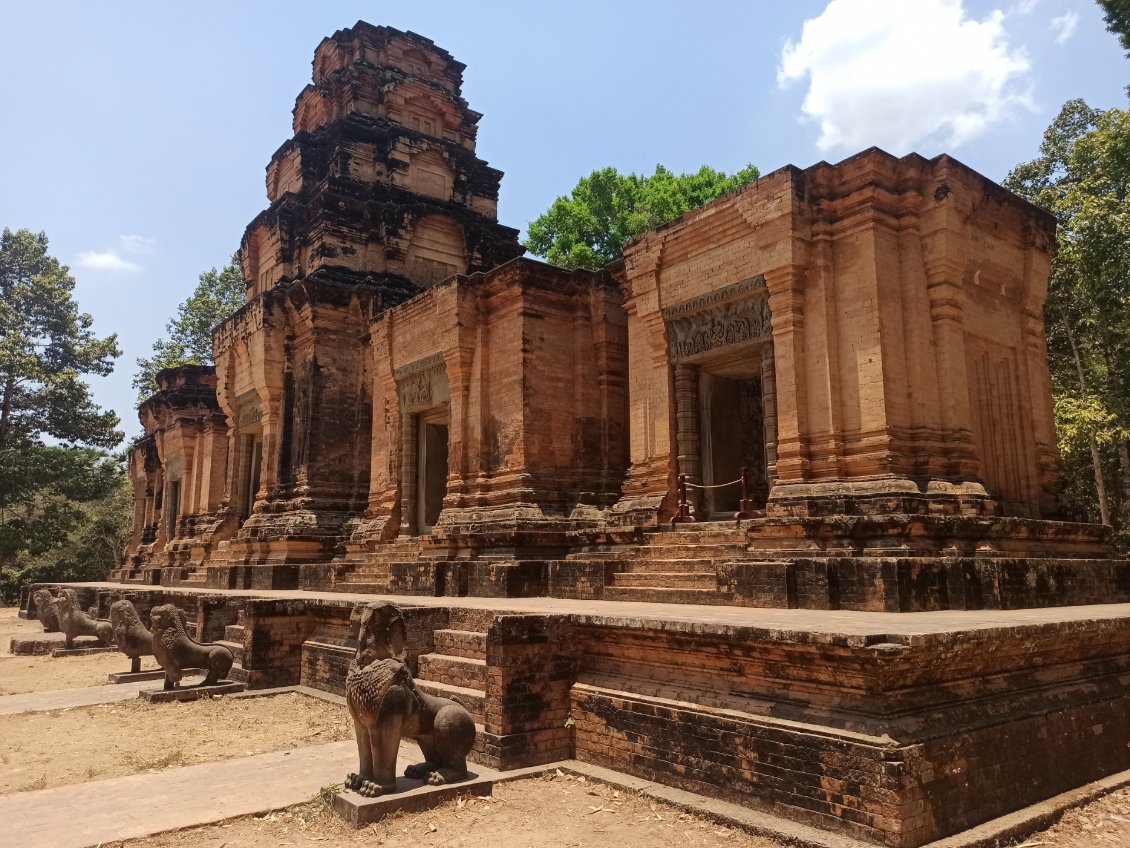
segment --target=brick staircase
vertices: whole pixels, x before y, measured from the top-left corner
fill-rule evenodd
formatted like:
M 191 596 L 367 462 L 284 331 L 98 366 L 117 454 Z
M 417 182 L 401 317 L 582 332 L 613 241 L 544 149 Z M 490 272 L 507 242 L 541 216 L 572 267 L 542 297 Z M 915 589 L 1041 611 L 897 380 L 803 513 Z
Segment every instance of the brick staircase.
M 434 630 L 434 651 L 418 657 L 417 686 L 426 693 L 451 699 L 463 705 L 472 715 L 481 732 L 484 721 L 487 678 L 486 653 L 486 639 L 491 613 L 483 611 L 463 610 L 452 610 L 448 629 Z
M 244 612 L 239 610 L 236 624 L 226 626 L 223 640 L 217 640 L 216 644 L 225 646 L 232 652 L 234 663 L 227 677 L 231 680 L 246 684 L 248 677 L 242 666 L 245 642 Z
M 397 566 L 410 567 L 416 563 L 419 552 L 419 544 L 416 538 L 407 538 L 384 543 L 365 554 L 351 553 L 341 562 L 336 564 L 332 588 L 333 591 L 363 594 L 371 593 L 380 594 L 388 593 L 390 574 Z
M 603 594 L 607 600 L 710 604 L 727 604 L 732 602 L 731 593 L 719 589 L 719 567 L 728 562 L 749 559 L 746 530 L 731 522 L 710 522 L 650 532 L 640 545 L 597 544 L 572 559 L 601 560 L 611 565 Z

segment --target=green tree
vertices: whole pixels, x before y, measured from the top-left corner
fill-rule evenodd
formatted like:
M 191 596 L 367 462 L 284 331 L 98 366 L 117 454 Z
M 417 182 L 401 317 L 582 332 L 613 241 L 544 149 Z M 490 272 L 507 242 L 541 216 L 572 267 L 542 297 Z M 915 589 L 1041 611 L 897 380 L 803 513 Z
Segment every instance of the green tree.
M 529 224 L 525 246 L 535 254 L 563 267 L 597 269 L 619 258 L 624 244 L 630 239 L 757 179 L 759 170 L 749 165 L 731 176 L 703 165 L 697 172 L 678 175 L 659 165 L 653 175 L 621 174 L 613 167 L 598 170 L 580 180 L 569 196 L 557 198 L 548 211 Z
M 72 296 L 75 282 L 68 269 L 49 255 L 46 235 L 5 229 L 0 237 L 0 570 L 13 581 L 34 560 L 49 568 L 51 554 L 65 537 L 83 526 L 83 505 L 103 497 L 117 483 L 114 469 L 105 452 L 123 439 L 115 412 L 102 410 L 94 403 L 83 375 L 106 375 L 112 371 L 115 358 L 120 355 L 115 336 L 99 338 L 93 333 L 91 316 L 80 312 Z
M 1052 269 L 1046 315 L 1060 445 L 1072 489 L 1095 508 L 1098 518 L 1115 524 L 1124 533 L 1130 531 L 1130 246 L 1130 113 L 1116 109 L 1099 112 L 1080 100 L 1069 101 L 1046 132 L 1039 157 L 1012 170 L 1005 185 L 1056 215 L 1058 250 Z M 1084 482 L 1084 474 L 1094 480 L 1093 488 Z M 1106 481 L 1115 479 L 1119 485 L 1110 488 Z
M 156 374 L 162 369 L 187 364 L 212 364 L 212 333 L 214 328 L 245 304 L 246 292 L 237 251 L 222 270 L 214 268 L 201 274 L 193 294 L 178 306 L 177 315 L 166 324 L 167 337 L 154 341 L 152 356 L 137 359 L 138 370 L 133 379 L 133 386 L 138 390 L 140 400 L 156 391 Z
M 1104 13 L 1104 19 L 1108 30 L 1117 36 L 1124 50 L 1130 55 L 1130 0 L 1097 0 Z

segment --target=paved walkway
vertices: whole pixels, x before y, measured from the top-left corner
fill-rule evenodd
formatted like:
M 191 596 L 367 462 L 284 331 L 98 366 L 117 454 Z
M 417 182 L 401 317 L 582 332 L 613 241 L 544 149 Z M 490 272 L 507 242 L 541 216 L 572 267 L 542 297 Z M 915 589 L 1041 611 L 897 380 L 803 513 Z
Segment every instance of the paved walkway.
M 196 826 L 238 816 L 266 812 L 310 800 L 323 787 L 343 780 L 347 772 L 356 767 L 356 744 L 351 740 L 230 760 L 41 790 L 0 796 L 0 818 L 4 833 L 0 841 L 7 848 L 88 848 L 107 842 L 136 838 L 170 830 Z
M 162 682 L 150 680 L 120 684 L 116 684 L 0 696 L 0 715 L 11 715 L 20 713 L 45 711 L 117 702 L 137 698 L 140 690 L 148 688 L 159 688 Z

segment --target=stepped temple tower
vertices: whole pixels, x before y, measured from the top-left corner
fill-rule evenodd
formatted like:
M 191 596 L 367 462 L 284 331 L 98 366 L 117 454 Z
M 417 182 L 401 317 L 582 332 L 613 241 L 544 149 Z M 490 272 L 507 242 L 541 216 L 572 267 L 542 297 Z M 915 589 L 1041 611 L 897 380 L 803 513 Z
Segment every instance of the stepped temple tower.
M 80 586 L 85 606 L 128 590 L 140 604 L 177 603 L 204 638 L 227 637 L 239 678 L 252 687 L 300 684 L 340 693 L 353 647 L 349 615 L 359 595 L 402 595 L 411 663 L 421 688 L 460 700 L 481 724 L 477 761 L 506 769 L 575 757 L 893 848 L 914 848 L 1130 767 L 1130 564 L 1113 548 L 1111 528 L 1077 521 L 1062 496 L 1042 314 L 1055 242 L 1053 218 L 950 157 L 892 156 L 874 148 L 833 165 L 787 166 L 627 243 L 622 259 L 599 271 L 568 270 L 529 259 L 495 211 L 502 175 L 475 155 L 477 115 L 461 97 L 462 64 L 418 34 L 359 23 L 322 41 L 294 110 L 294 132 L 267 165 L 268 208 L 248 225 L 240 248 L 248 303 L 214 331 L 215 365 L 167 369 L 139 411 L 145 434 L 133 445 L 134 529 L 112 583 Z

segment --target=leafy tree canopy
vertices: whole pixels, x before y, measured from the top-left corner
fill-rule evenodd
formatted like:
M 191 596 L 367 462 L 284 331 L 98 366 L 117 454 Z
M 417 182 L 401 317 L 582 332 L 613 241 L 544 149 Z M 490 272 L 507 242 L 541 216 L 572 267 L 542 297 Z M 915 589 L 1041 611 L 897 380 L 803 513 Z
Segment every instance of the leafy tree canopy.
M 601 169 L 581 179 L 568 197 L 558 197 L 547 212 L 529 224 L 525 246 L 535 254 L 563 267 L 597 269 L 621 257 L 623 245 L 632 238 L 754 180 L 761 174 L 752 164 L 732 175 L 704 166 L 697 172 L 677 175 L 660 164 L 653 175 L 621 174 L 613 167 Z
M 1117 109 L 1097 111 L 1080 99 L 1067 102 L 1045 134 L 1038 159 L 1017 166 L 1006 179 L 1006 186 L 1056 215 L 1058 252 L 1052 267 L 1046 316 L 1060 442 L 1074 490 L 1097 507 L 1100 516 L 1130 532 L 1130 267 L 1130 113 Z M 1119 485 L 1108 492 L 1105 480 L 1116 479 Z
M 99 338 L 93 333 L 91 316 L 79 312 L 73 297 L 75 282 L 68 269 L 49 255 L 46 235 L 5 229 L 0 237 L 0 592 L 8 601 L 28 565 L 34 561 L 48 574 L 57 562 L 51 556 L 65 540 L 84 530 L 88 506 L 116 488 L 122 477 L 120 465 L 104 451 L 122 440 L 116 413 L 98 408 L 82 375 L 105 375 L 111 373 L 115 358 L 120 355 L 115 336 Z
M 1130 55 L 1130 0 L 1097 0 L 1104 13 L 1104 19 L 1109 31 L 1118 37 L 1123 48 Z
M 79 311 L 72 297 L 75 282 L 68 269 L 47 253 L 48 243 L 46 235 L 5 229 L 0 237 L 0 453 L 18 450 L 47 436 L 60 442 L 110 448 L 121 440 L 116 413 L 102 410 L 92 401 L 89 388 L 81 378 L 83 374 L 106 375 L 112 372 L 115 358 L 121 355 L 114 334 L 99 340 L 91 330 L 92 317 Z
M 156 373 L 165 368 L 188 364 L 212 364 L 212 333 L 214 328 L 245 304 L 246 291 L 237 251 L 223 269 L 212 268 L 199 276 L 197 285 L 191 296 L 177 307 L 177 315 L 166 324 L 167 337 L 155 341 L 151 357 L 137 359 L 138 370 L 132 380 L 142 400 L 156 390 Z

